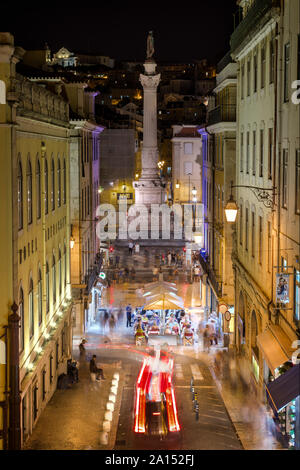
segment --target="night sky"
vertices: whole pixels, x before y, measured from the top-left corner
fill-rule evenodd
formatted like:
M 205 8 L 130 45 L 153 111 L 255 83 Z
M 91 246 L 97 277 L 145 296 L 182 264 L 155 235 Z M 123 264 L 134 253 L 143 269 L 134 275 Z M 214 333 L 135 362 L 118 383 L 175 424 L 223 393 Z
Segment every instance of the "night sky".
M 48 2 L 25 2 L 16 6 L 14 2 L 6 1 L 1 7 L 0 30 L 12 32 L 15 37 L 15 44 L 27 49 L 40 49 L 47 42 L 54 53 L 63 45 L 73 52 L 84 52 L 105 55 L 122 60 L 145 60 L 146 38 L 149 30 L 154 30 L 155 46 L 155 57 L 157 61 L 190 61 L 207 57 L 213 63 L 221 59 L 229 49 L 229 39 L 233 29 L 233 15 L 237 10 L 236 0 L 208 1 L 203 0 L 189 1 L 178 0 L 174 2 L 163 0 L 159 2 L 152 0 L 142 0 L 138 3 L 129 0 L 119 1 L 108 0 L 96 2 Z M 147 8 L 152 8 L 151 13 L 146 13 Z

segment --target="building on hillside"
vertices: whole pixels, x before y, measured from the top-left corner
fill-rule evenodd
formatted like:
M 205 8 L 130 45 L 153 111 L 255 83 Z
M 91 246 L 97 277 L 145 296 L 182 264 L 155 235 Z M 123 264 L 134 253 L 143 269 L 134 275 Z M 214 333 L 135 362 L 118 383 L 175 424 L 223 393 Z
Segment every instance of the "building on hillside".
M 129 128 L 127 129 L 105 129 L 101 137 L 100 152 L 101 152 L 100 171 L 100 185 L 104 189 L 101 195 L 101 202 L 113 204 L 117 207 L 119 201 L 126 199 L 129 206 L 134 203 L 134 193 L 132 184 L 135 178 L 135 155 L 137 150 L 136 143 L 136 131 Z
M 71 354 L 72 338 L 70 260 L 70 242 L 69 125 L 69 106 L 66 100 L 56 92 L 32 82 L 16 72 L 16 64 L 24 55 L 25 50 L 14 46 L 14 37 L 8 33 L 0 33 L 0 78 L 6 85 L 6 103 L 0 105 L 0 135 L 1 219 L 6 221 L 1 232 L 1 282 L 0 337 L 7 331 L 8 363 L 0 365 L 0 402 L 2 410 L 0 414 L 0 441 L 3 448 L 20 449 L 38 421 L 40 415 L 56 389 L 58 376 L 66 370 L 66 363 Z

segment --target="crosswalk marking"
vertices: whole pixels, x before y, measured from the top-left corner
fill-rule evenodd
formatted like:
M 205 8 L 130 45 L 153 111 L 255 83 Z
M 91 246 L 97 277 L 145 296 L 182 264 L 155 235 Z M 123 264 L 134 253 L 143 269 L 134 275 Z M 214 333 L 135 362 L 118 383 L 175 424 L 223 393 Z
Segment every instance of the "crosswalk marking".
M 191 367 L 191 369 L 194 380 L 204 380 L 202 373 L 201 373 L 198 365 L 197 364 L 193 364 L 189 367 Z
M 176 376 L 178 379 L 183 379 L 184 377 L 182 369 L 182 364 L 175 364 L 175 368 Z

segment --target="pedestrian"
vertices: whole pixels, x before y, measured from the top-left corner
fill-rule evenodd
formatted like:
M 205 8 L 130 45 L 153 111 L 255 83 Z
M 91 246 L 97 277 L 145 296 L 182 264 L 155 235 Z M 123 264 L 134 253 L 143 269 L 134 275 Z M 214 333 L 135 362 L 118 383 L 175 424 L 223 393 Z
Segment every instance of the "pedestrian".
M 207 323 L 203 332 L 203 343 L 204 351 L 209 352 L 210 348 L 210 339 L 209 326 Z
M 135 267 L 132 267 L 130 272 L 131 280 L 134 281 L 135 280 L 135 276 L 136 272 L 134 268 Z
M 135 253 L 138 254 L 140 250 L 140 246 L 137 242 L 135 245 Z
M 128 304 L 126 308 L 127 322 L 126 328 L 127 327 L 131 327 L 131 323 L 132 309 L 131 304 Z
M 115 263 L 116 268 L 120 267 L 119 266 L 120 257 L 121 256 L 117 255 L 116 254 Z
M 123 314 L 123 310 L 120 304 L 118 312 L 118 320 L 119 322 Z
M 105 379 L 103 372 L 103 369 L 98 367 L 96 363 L 96 355 L 93 355 L 91 360 L 90 361 L 89 369 L 91 374 L 96 374 L 96 380 L 99 381 L 100 381 L 100 377 L 102 380 L 106 380 Z
M 79 345 L 80 356 L 83 356 L 81 357 L 85 356 L 85 352 L 86 352 L 85 346 L 84 346 L 87 341 L 84 339 L 82 339 L 80 344 Z
M 106 325 L 109 318 L 109 312 L 108 314 L 107 310 L 105 310 L 103 318 L 103 329 L 105 330 Z
M 129 270 L 126 266 L 125 268 L 124 271 L 124 278 L 125 282 L 128 282 L 129 276 Z
M 153 280 L 154 282 L 157 281 L 158 270 L 159 269 L 155 266 L 152 271 L 153 271 Z
M 113 314 L 111 314 L 109 320 L 108 319 L 109 325 L 110 333 L 114 333 L 113 332 L 115 328 L 116 323 L 115 318 Z
M 132 242 L 130 241 L 128 245 L 129 250 L 129 254 L 132 255 L 133 250 L 133 246 L 134 246 Z
M 176 262 L 175 252 L 173 251 L 171 255 L 172 263 L 175 264 Z
M 193 281 L 196 282 L 197 282 L 198 278 L 199 278 L 200 270 L 198 266 L 197 265 L 194 267 L 193 274 Z
M 171 252 L 169 251 L 167 255 L 168 265 L 169 266 L 171 266 L 172 258 Z

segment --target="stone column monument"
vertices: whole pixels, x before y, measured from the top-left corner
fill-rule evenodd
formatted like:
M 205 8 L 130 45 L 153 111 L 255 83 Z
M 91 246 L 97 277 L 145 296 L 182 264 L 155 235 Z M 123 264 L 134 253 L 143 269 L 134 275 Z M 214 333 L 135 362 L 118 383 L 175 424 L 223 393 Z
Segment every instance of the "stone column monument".
M 153 204 L 160 204 L 164 202 L 164 190 L 162 186 L 158 171 L 157 124 L 157 90 L 160 80 L 160 74 L 156 74 L 156 63 L 153 58 L 154 50 L 154 41 L 152 31 L 150 31 L 147 40 L 147 58 L 144 64 L 145 73 L 140 75 L 140 81 L 143 87 L 144 93 L 143 129 L 142 165 L 141 178 L 134 183 L 135 191 L 135 203 L 148 205 Z

